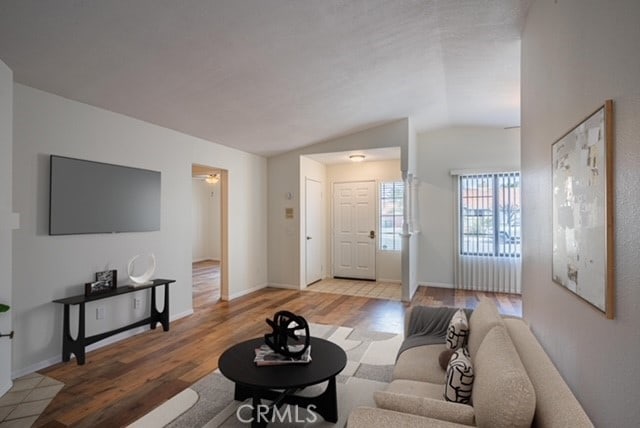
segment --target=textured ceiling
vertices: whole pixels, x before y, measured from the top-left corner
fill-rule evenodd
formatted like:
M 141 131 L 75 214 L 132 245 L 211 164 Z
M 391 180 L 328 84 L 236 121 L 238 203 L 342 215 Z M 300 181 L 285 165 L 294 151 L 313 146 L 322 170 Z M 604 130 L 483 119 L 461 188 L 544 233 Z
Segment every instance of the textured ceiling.
M 519 124 L 519 86 L 520 35 L 530 0 L 115 0 L 1 0 L 0 5 L 0 58 L 12 69 L 17 82 L 249 152 L 271 155 L 404 117 L 411 117 L 417 131 L 450 125 L 514 126 Z

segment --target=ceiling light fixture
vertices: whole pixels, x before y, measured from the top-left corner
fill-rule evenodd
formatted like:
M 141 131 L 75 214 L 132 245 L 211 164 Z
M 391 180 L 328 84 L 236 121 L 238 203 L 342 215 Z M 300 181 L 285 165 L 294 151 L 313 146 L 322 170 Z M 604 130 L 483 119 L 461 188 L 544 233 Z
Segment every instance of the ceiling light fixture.
M 218 183 L 220 178 L 220 174 L 209 174 L 205 179 L 205 181 L 209 184 L 214 184 Z
M 349 156 L 349 159 L 354 162 L 361 162 L 365 160 L 365 155 L 361 154 L 354 154 Z

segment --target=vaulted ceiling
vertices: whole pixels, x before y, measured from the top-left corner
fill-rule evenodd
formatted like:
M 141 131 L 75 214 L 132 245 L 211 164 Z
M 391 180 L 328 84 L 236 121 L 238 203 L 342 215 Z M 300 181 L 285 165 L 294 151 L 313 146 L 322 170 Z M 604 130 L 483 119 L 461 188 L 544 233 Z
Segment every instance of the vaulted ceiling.
M 418 131 L 453 125 L 515 126 L 519 124 L 520 90 L 520 36 L 529 0 L 90 0 L 3 0 L 0 4 L 0 57 L 13 71 L 16 82 L 242 150 L 268 156 L 404 117 L 411 117 Z

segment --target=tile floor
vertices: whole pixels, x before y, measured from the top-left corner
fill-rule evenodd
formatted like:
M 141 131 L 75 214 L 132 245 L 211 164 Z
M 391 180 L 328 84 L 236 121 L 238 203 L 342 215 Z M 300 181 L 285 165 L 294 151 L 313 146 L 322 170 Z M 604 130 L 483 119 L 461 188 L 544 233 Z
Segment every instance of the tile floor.
M 32 426 L 40 415 L 60 390 L 63 388 L 64 384 L 51 378 L 35 373 L 13 380 L 13 387 L 4 395 L 0 397 L 0 428 L 27 428 Z
M 304 290 L 309 291 L 330 293 L 383 299 L 401 301 L 401 283 L 370 281 L 366 281 L 329 278 L 320 281 L 309 286 Z

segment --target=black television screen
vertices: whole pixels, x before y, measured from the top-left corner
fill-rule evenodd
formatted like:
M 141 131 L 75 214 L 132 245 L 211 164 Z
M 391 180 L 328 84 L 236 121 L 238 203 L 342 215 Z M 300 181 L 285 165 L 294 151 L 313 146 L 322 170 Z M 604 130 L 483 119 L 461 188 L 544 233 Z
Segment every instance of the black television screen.
M 50 194 L 49 235 L 55 235 L 155 231 L 160 230 L 160 218 L 161 172 L 52 155 L 50 159 Z

